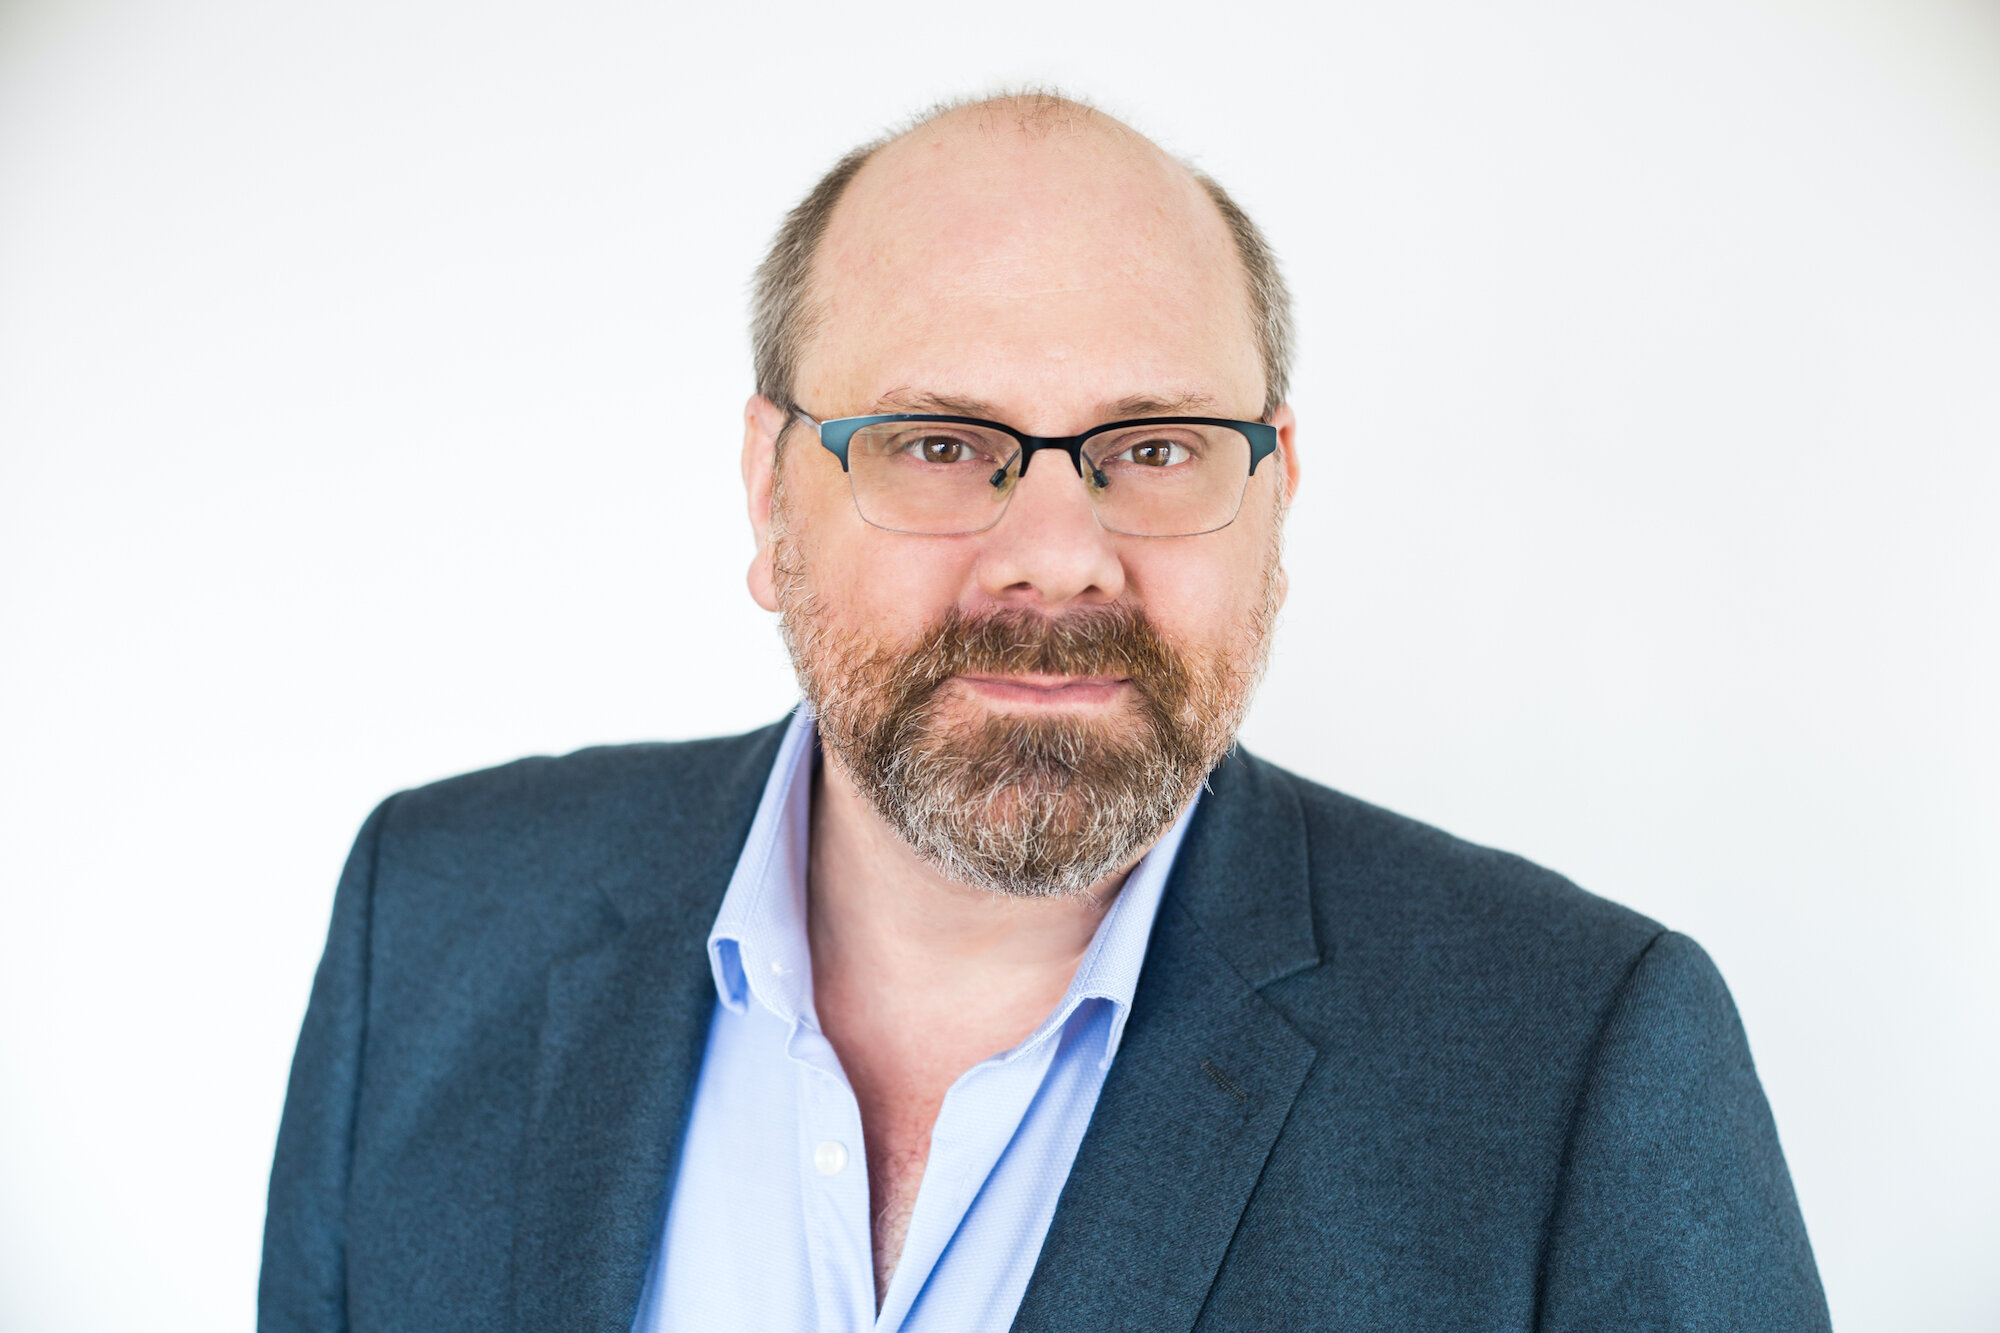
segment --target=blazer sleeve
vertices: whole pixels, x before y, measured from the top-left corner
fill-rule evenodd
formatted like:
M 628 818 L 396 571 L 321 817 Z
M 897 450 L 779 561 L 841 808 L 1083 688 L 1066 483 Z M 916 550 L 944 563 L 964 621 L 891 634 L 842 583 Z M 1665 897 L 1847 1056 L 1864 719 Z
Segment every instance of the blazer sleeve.
M 259 1333 L 328 1333 L 346 1329 L 346 1205 L 360 1075 L 367 1023 L 372 902 L 379 838 L 392 799 L 379 805 L 363 825 L 338 884 L 326 946 L 315 977 L 292 1068 L 271 1172 L 258 1299 Z
M 1608 1013 L 1573 1115 L 1560 1188 L 1544 1253 L 1538 1327 L 1545 1330 L 1829 1329 L 1828 1311 L 1791 1181 L 1737 1012 L 1719 973 L 1703 950 L 1686 936 L 1663 932 L 1641 954 Z

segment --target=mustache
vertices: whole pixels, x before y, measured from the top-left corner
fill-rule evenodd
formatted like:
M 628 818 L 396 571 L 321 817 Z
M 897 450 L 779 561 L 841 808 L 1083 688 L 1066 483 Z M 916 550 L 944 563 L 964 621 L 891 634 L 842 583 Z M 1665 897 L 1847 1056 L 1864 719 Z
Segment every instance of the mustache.
M 1069 611 L 1057 617 L 1016 608 L 973 617 L 954 607 L 901 656 L 893 689 L 896 704 L 906 708 L 932 693 L 947 679 L 962 674 L 1029 674 L 1128 677 L 1142 694 L 1157 702 L 1184 698 L 1191 682 L 1185 660 L 1135 606 L 1122 604 Z

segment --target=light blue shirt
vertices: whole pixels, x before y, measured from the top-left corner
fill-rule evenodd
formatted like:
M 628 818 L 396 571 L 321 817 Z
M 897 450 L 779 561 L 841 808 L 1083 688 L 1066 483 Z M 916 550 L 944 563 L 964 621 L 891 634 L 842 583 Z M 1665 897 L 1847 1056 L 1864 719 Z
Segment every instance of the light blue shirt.
M 821 1332 L 1004 1333 L 1015 1315 L 1127 1019 L 1155 914 L 1194 803 L 1137 866 L 1107 912 L 1060 1003 L 1021 1044 L 972 1066 L 954 1082 L 943 1100 L 901 1255 L 877 1316 L 868 1180 L 858 1105 L 838 1060 L 816 1021 L 806 926 L 810 799 L 815 737 L 810 710 L 802 704 L 787 732 L 708 942 L 718 995 L 676 1176 L 634 1333 Z

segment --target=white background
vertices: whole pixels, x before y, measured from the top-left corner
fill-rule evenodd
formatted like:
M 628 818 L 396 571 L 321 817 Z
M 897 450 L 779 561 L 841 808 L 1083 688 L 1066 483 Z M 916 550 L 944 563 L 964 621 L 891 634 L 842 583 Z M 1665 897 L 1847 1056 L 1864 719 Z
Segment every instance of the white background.
M 2000 510 L 2000 6 L 1960 0 L 1363 3 L 708 5 L 450 0 L 14 0 L 0 15 L 0 1328 L 21 1331 L 250 1328 L 266 1172 L 290 1054 L 347 839 L 389 790 L 533 751 L 744 729 L 777 717 L 793 693 L 772 626 L 741 587 L 750 547 L 736 480 L 746 277 L 781 213 L 840 152 L 939 95 L 1040 78 L 1090 95 L 1219 175 L 1272 234 L 1299 297 L 1304 488 L 1292 521 L 1292 599 L 1247 743 L 1315 778 L 1542 862 L 1699 938 L 1732 982 L 1782 1134 L 1838 1325 L 1849 1330 L 2000 1328 L 2000 1013 L 1995 510 Z

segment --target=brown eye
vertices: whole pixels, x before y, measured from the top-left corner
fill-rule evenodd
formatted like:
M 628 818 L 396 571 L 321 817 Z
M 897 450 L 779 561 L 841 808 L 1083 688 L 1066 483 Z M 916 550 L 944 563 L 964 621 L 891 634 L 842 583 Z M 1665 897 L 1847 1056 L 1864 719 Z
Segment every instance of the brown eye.
M 962 463 L 970 460 L 974 452 L 967 441 L 956 436 L 925 436 L 913 442 L 912 451 L 925 463 L 945 465 Z
M 1169 439 L 1154 439 L 1133 444 L 1120 451 L 1120 457 L 1143 467 L 1165 467 L 1185 461 L 1189 455 L 1185 446 Z

